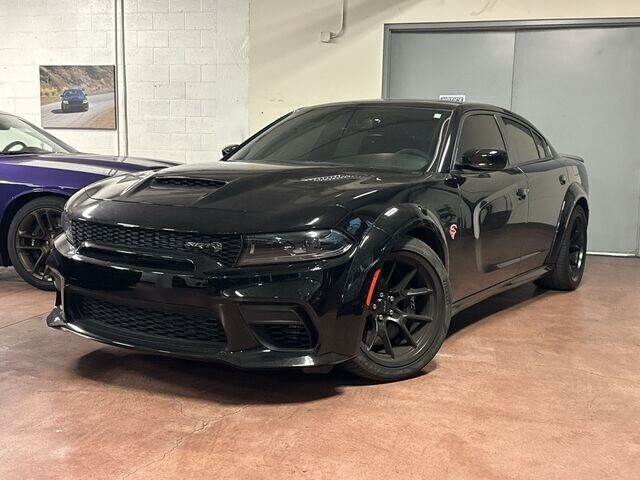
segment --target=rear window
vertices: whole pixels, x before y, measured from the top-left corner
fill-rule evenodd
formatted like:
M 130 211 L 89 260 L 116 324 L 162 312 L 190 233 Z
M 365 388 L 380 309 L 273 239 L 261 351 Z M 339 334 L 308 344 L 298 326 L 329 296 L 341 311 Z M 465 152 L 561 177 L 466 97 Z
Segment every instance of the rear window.
M 515 162 L 518 163 L 534 160 L 546 156 L 540 154 L 535 141 L 529 129 L 522 125 L 507 118 L 503 118 L 508 142 L 515 156 Z
M 541 136 L 534 132 L 533 133 L 534 139 L 537 147 L 540 158 L 544 158 L 548 156 L 549 156 L 549 151 L 548 146 L 544 140 Z

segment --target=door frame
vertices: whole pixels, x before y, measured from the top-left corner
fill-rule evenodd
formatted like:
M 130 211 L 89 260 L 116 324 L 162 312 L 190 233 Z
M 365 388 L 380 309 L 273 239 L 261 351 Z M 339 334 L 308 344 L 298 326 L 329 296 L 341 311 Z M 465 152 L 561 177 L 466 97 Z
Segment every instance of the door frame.
M 452 22 L 395 23 L 384 24 L 382 79 L 382 98 L 388 98 L 390 78 L 390 55 L 392 38 L 394 33 L 423 33 L 446 32 L 450 33 L 457 32 L 487 32 L 537 30 L 572 28 L 617 28 L 635 26 L 640 26 L 640 17 L 616 17 L 612 18 L 525 20 L 478 21 Z
M 391 45 L 394 33 L 450 33 L 473 32 L 493 32 L 510 31 L 515 32 L 529 30 L 542 30 L 576 28 L 613 28 L 636 27 L 640 26 L 640 17 L 612 17 L 608 18 L 578 18 L 556 19 L 510 20 L 484 21 L 421 22 L 417 23 L 385 23 L 384 28 L 381 96 L 384 100 L 389 97 L 390 83 L 390 59 Z M 636 253 L 588 252 L 589 254 L 628 257 L 640 256 L 640 208 L 637 213 L 638 223 Z

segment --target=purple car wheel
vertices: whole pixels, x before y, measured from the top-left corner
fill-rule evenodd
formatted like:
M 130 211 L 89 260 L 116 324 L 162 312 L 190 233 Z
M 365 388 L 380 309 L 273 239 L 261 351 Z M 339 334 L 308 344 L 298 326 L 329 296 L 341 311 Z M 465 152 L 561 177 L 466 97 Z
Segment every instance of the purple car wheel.
M 60 234 L 62 230 L 60 221 L 65 201 L 63 198 L 47 196 L 35 199 L 24 205 L 16 214 L 9 228 L 8 243 L 9 254 L 13 265 L 17 273 L 26 281 L 37 288 L 45 290 L 53 290 L 54 286 L 46 264 L 47 259 L 52 248 L 55 237 Z

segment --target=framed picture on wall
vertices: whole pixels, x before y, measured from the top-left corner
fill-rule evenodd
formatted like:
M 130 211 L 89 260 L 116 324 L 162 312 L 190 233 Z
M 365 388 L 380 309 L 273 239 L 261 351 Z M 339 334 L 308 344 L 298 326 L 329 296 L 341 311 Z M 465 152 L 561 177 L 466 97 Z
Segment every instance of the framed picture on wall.
M 58 65 L 56 66 L 40 66 L 41 121 L 44 128 L 90 129 L 116 129 L 116 110 L 115 65 Z

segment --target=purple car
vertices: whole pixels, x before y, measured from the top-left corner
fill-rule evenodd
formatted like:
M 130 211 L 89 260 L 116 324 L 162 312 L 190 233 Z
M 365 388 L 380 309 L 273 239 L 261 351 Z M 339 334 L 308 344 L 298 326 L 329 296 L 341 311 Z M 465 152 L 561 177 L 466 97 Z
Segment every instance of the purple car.
M 35 287 L 46 290 L 53 290 L 53 284 L 46 266 L 46 260 L 54 239 L 61 231 L 60 218 L 65 202 L 71 195 L 88 185 L 102 179 L 125 173 L 160 169 L 176 164 L 171 162 L 128 157 L 116 157 L 81 153 L 42 130 L 14 115 L 0 113 L 0 266 L 13 266 L 20 276 Z

